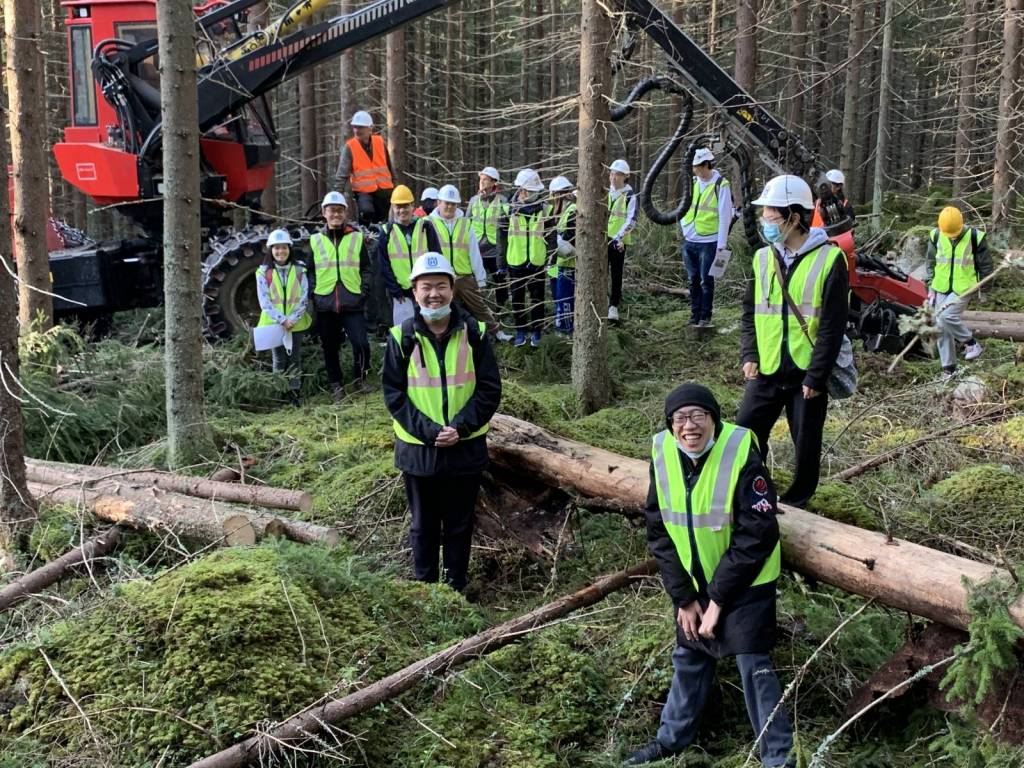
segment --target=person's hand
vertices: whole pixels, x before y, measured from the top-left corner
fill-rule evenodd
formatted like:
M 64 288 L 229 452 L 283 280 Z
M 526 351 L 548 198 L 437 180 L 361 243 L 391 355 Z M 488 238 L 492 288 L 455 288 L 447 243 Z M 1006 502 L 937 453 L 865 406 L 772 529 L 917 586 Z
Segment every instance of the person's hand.
M 805 400 L 809 400 L 818 397 L 823 393 L 821 391 L 813 389 L 806 385 L 802 385 L 802 393 Z
M 701 621 L 698 633 L 701 637 L 708 639 L 715 639 L 714 633 L 721 614 L 721 607 L 712 599 L 704 612 Z
M 620 252 L 624 252 L 625 248 L 624 244 L 619 240 L 617 239 L 614 241 L 616 250 Z
M 934 306 L 936 301 L 936 292 L 933 290 L 929 290 L 927 297 L 927 302 L 930 306 Z
M 456 429 L 450 426 L 444 426 L 440 431 L 435 440 L 435 446 L 441 448 L 451 447 L 458 443 L 460 438 Z
M 677 621 L 683 632 L 684 637 L 691 642 L 696 641 L 698 631 L 701 625 L 701 618 L 703 615 L 703 611 L 698 601 L 695 600 L 685 607 L 680 607 L 677 612 Z
M 295 324 L 294 322 L 289 320 L 285 320 L 282 324 L 286 331 L 290 331 L 294 328 Z
M 744 362 L 742 368 L 742 370 L 745 380 L 752 380 L 757 378 L 759 370 L 759 366 L 757 362 Z

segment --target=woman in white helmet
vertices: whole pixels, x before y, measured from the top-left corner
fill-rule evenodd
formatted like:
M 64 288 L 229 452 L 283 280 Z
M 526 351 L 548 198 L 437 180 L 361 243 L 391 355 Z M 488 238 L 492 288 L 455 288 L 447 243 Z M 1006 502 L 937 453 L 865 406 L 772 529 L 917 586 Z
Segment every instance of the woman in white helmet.
M 609 186 L 607 202 L 609 210 L 607 233 L 611 286 L 609 301 L 608 320 L 619 321 L 619 308 L 622 298 L 622 287 L 626 249 L 632 242 L 632 232 L 636 225 L 636 199 L 631 186 L 627 183 L 631 170 L 625 159 L 616 159 L 609 167 Z
M 763 456 L 767 454 L 770 431 L 784 409 L 797 454 L 792 482 L 779 501 L 802 507 L 814 493 L 819 480 L 822 434 L 827 408 L 827 382 L 840 351 L 847 324 L 849 287 L 846 258 L 842 250 L 828 242 L 824 229 L 810 227 L 814 203 L 809 185 L 799 177 L 784 174 L 770 180 L 754 204 L 762 206 L 761 233 L 768 245 L 757 250 L 753 259 L 753 278 L 748 284 L 742 320 L 742 370 L 747 383 L 736 423 L 755 432 Z
M 267 253 L 256 274 L 257 296 L 262 311 L 258 326 L 280 324 L 288 336 L 288 343 L 272 349 L 273 372 L 293 371 L 289 382 L 289 401 L 296 406 L 299 402 L 300 378 L 300 350 L 303 334 L 311 325 L 311 319 L 307 311 L 309 291 L 305 265 L 294 257 L 291 237 L 287 230 L 277 229 L 270 233 L 266 242 Z

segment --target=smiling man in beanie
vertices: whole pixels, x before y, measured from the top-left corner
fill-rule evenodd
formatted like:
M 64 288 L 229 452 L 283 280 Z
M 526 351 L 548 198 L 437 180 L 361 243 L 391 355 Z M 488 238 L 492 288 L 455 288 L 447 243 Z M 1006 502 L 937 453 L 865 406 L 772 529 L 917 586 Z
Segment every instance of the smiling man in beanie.
M 666 430 L 654 435 L 646 515 L 649 547 L 659 566 L 663 584 L 673 603 L 678 642 L 672 656 L 674 675 L 656 739 L 627 758 L 626 765 L 643 765 L 678 754 L 693 742 L 719 659 L 735 655 L 741 676 L 746 705 L 755 736 L 764 732 L 759 744 L 762 762 L 766 767 L 791 766 L 792 728 L 785 710 L 774 711 L 782 696 L 769 654 L 775 643 L 776 617 L 776 584 L 780 571 L 780 550 L 775 489 L 763 465 L 753 432 L 721 420 L 720 407 L 710 389 L 690 382 L 675 389 L 665 399 Z

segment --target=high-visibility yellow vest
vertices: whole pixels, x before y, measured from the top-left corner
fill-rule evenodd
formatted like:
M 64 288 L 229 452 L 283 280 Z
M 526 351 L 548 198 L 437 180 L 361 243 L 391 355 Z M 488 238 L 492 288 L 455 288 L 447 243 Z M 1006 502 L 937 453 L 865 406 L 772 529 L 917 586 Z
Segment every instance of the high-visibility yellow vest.
M 466 217 L 457 217 L 450 233 L 446 221 L 432 215 L 417 220 L 412 239 L 413 249 L 413 257 L 417 258 L 430 250 L 425 227 L 432 226 L 436 234 L 440 251 L 452 265 L 458 276 L 473 274 L 469 242 L 472 225 Z
M 559 217 L 556 227 L 557 233 L 564 238 L 567 231 L 570 218 L 575 215 L 577 208 L 576 202 L 570 201 L 565 206 Z M 556 266 L 565 269 L 575 269 L 576 263 L 576 255 L 566 256 L 556 255 Z
M 384 139 L 379 135 L 374 133 L 371 137 L 371 150 L 372 156 L 368 155 L 362 144 L 357 137 L 352 137 L 346 142 L 351 154 L 352 166 L 350 181 L 353 193 L 372 193 L 378 190 L 388 190 L 393 188 L 393 181 L 388 167 Z
M 665 528 L 673 542 L 682 564 L 691 578 L 695 591 L 701 587 L 693 577 L 694 554 L 689 533 L 691 525 L 697 557 L 706 580 L 710 582 L 721 559 L 731 542 L 733 500 L 741 471 L 755 445 L 752 431 L 724 422 L 721 431 L 705 460 L 697 481 L 688 494 L 682 464 L 674 435 L 666 429 L 653 437 L 652 456 L 659 507 Z M 781 566 L 781 548 L 778 542 L 751 586 L 766 584 L 779 578 Z
M 411 289 L 411 281 L 410 276 L 414 258 L 412 243 L 412 236 L 407 238 L 406 234 L 396 223 L 392 222 L 389 231 L 387 246 L 387 252 L 389 260 L 389 264 L 396 281 L 402 289 Z
M 627 220 L 629 201 L 629 196 L 625 191 L 621 191 L 613 200 L 610 191 L 608 195 L 608 202 L 609 212 L 607 230 L 607 236 L 610 240 L 615 237 Z M 632 229 L 620 241 L 625 245 L 629 245 L 632 241 Z
M 682 224 L 687 226 L 692 224 L 697 235 L 706 236 L 717 234 L 719 229 L 718 201 L 719 187 L 724 187 L 727 195 L 729 191 L 729 182 L 720 176 L 714 183 L 709 183 L 701 193 L 698 179 L 694 177 L 692 190 L 691 205 L 682 220 Z
M 790 277 L 788 289 L 793 301 L 799 308 L 808 326 L 809 339 L 786 303 L 773 260 L 777 258 L 771 246 L 759 249 L 753 256 L 755 329 L 760 372 L 769 375 L 777 371 L 781 365 L 783 340 L 787 343 L 790 357 L 799 368 L 805 370 L 809 367 L 819 325 L 826 279 L 837 260 L 842 260 L 845 269 L 845 256 L 841 249 L 828 242 L 801 256 Z M 785 328 L 782 320 L 785 306 Z
M 315 295 L 330 295 L 334 290 L 339 280 L 350 293 L 357 295 L 361 294 L 360 256 L 363 245 L 363 234 L 358 231 L 352 231 L 342 237 L 337 247 L 325 233 L 317 233 L 311 236 L 309 242 L 314 257 L 315 279 L 316 284 Z
M 415 344 L 408 358 L 407 379 L 407 395 L 413 406 L 429 419 L 440 426 L 447 426 L 469 401 L 474 393 L 476 382 L 475 365 L 467 327 L 463 326 L 449 337 L 444 355 L 444 375 L 432 341 L 415 331 Z M 393 420 L 393 428 L 397 437 L 407 443 L 423 445 L 422 441 L 407 432 L 397 420 Z M 391 327 L 391 333 L 401 349 L 402 343 L 402 325 Z M 489 429 L 488 423 L 466 438 L 472 439 L 485 434 Z M 479 321 L 477 325 L 481 339 L 486 332 L 485 324 Z
M 302 295 L 301 282 L 301 268 L 291 263 L 288 270 L 286 282 L 282 284 L 279 272 L 275 266 L 270 266 L 256 276 L 258 280 L 265 280 L 267 284 L 267 295 L 275 309 L 286 317 L 300 303 Z M 292 329 L 293 333 L 307 330 L 311 325 L 311 319 L 308 313 L 304 313 Z M 277 324 L 265 311 L 261 315 L 258 323 L 259 327 Z
M 929 289 L 942 293 L 954 293 L 961 295 L 976 285 L 978 278 L 974 257 L 974 242 L 981 243 L 985 236 L 984 231 L 965 228 L 955 245 L 948 236 L 942 233 L 937 228 L 932 230 L 931 239 L 935 245 L 936 255 L 935 269 Z
M 499 194 L 495 194 L 490 202 L 485 202 L 479 195 L 475 197 L 469 209 L 468 214 L 473 226 L 474 232 L 479 243 L 486 242 L 493 245 L 497 243 L 499 219 L 507 213 L 508 208 Z
M 546 242 L 544 238 L 544 232 L 547 210 L 543 208 L 532 214 L 516 213 L 509 216 L 509 225 L 507 245 L 506 261 L 509 266 L 518 267 L 525 265 L 528 261 L 532 266 L 541 267 L 546 263 L 547 257 Z

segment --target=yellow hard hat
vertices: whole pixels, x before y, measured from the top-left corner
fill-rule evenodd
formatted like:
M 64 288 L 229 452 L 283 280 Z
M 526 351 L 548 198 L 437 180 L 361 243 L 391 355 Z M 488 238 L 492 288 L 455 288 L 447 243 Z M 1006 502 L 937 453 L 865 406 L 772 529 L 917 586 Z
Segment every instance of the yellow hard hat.
M 941 233 L 950 238 L 954 238 L 960 235 L 964 225 L 962 213 L 959 209 L 953 206 L 946 206 L 940 213 L 938 219 L 938 227 Z
M 412 192 L 406 185 L 397 185 L 393 190 L 390 200 L 391 204 L 399 205 L 410 204 L 414 203 L 414 197 Z

